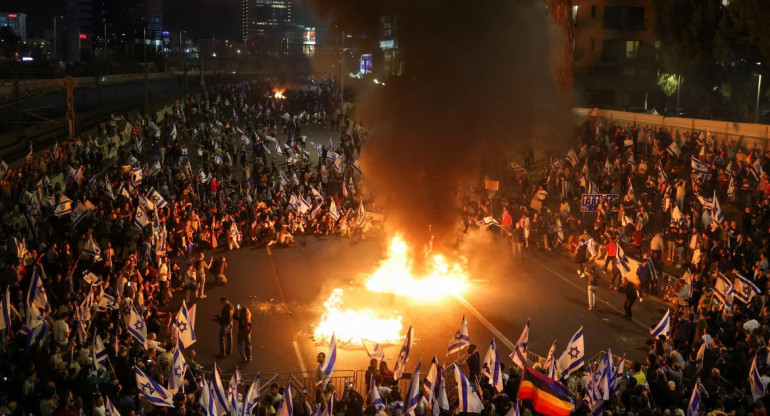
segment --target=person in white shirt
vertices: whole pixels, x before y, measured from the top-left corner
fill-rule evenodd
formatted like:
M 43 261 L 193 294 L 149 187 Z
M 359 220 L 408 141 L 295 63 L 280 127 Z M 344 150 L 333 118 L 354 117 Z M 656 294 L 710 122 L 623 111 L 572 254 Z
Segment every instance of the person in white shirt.
M 56 343 L 62 347 L 66 347 L 69 341 L 70 329 L 68 323 L 69 315 L 65 313 L 58 318 L 53 324 L 53 338 Z

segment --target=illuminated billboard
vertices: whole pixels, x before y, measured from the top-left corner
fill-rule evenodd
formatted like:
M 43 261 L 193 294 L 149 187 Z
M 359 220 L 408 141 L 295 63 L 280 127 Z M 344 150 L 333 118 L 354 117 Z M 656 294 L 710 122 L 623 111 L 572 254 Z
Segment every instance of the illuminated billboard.
M 303 32 L 303 44 L 306 45 L 315 45 L 316 43 L 316 29 L 314 28 L 306 28 Z
M 366 74 L 371 72 L 372 68 L 372 54 L 362 54 L 360 58 L 360 74 Z

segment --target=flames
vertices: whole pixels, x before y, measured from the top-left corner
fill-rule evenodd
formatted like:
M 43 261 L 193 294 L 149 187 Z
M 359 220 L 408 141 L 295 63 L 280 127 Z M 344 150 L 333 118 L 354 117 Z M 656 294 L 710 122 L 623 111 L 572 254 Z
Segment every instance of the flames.
M 386 257 L 375 271 L 364 279 L 363 285 L 368 291 L 398 295 L 421 301 L 436 301 L 447 295 L 464 292 L 467 288 L 469 283 L 467 263 L 463 257 L 455 262 L 440 254 L 430 255 L 424 266 L 416 271 L 410 247 L 401 235 L 395 235 L 390 241 Z M 331 295 L 324 303 L 324 311 L 314 333 L 315 342 L 328 342 L 333 332 L 341 343 L 358 342 L 361 338 L 384 344 L 392 344 L 400 342 L 403 327 L 402 322 L 403 318 L 395 312 L 388 312 L 370 307 L 358 309 L 344 308 L 343 289 L 334 289 Z
M 286 98 L 284 94 L 285 93 L 285 89 L 280 89 L 282 90 L 274 90 L 274 98 L 277 99 L 284 99 Z

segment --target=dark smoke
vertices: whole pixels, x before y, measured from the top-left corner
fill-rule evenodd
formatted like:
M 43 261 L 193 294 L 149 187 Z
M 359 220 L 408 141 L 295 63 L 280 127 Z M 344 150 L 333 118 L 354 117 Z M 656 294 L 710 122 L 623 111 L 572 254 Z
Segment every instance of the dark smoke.
M 404 56 L 404 75 L 389 80 L 386 88 L 376 88 L 357 101 L 355 117 L 371 128 L 370 139 L 363 152 L 362 164 L 368 186 L 381 199 L 389 214 L 390 225 L 415 243 L 426 241 L 428 224 L 432 225 L 437 244 L 454 241 L 458 223 L 457 189 L 478 185 L 485 174 L 500 180 L 500 170 L 511 160 L 522 161 L 521 153 L 536 136 L 538 149 L 557 148 L 571 132 L 568 99 L 554 90 L 549 61 L 550 50 L 562 45 L 550 45 L 552 33 L 544 0 L 391 0 L 314 0 L 319 15 L 333 25 L 350 30 L 375 30 L 382 13 L 396 14 L 398 19 L 398 41 Z

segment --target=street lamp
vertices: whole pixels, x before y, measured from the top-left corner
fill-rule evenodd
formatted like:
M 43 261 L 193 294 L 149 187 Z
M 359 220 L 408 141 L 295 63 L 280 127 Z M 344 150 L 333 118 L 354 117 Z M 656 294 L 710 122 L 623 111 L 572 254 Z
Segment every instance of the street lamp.
M 57 19 L 63 19 L 63 16 L 55 16 L 53 19 L 53 50 L 54 60 L 57 60 Z
M 755 123 L 758 123 L 759 113 L 759 109 L 760 95 L 762 80 L 762 74 L 760 73 L 755 75 L 759 76 L 758 77 L 757 92 L 756 96 L 755 115 Z

